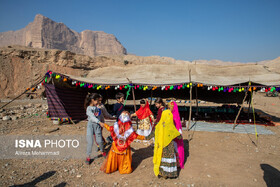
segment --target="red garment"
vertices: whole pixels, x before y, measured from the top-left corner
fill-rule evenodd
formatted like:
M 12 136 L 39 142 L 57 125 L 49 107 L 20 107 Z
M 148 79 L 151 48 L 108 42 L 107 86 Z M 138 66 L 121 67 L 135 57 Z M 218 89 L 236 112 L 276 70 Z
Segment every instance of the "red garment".
M 140 107 L 140 109 L 136 111 L 136 113 L 137 117 L 141 120 L 146 118 L 153 114 L 150 109 L 149 106 L 149 104 L 147 100 L 145 107 Z
M 144 141 L 145 137 L 137 135 L 133 130 L 131 127 L 131 121 L 124 122 L 124 123 L 119 120 L 119 122 L 114 124 L 114 127 L 106 124 L 104 124 L 105 129 L 106 129 L 111 132 L 111 134 L 113 137 L 114 141 L 108 154 L 101 167 L 101 170 L 105 172 L 106 173 L 111 173 L 117 170 L 119 170 L 120 174 L 128 174 L 132 172 L 133 170 L 131 165 L 132 161 L 132 158 L 131 149 L 129 145 L 133 140 L 136 136 L 136 138 Z M 118 139 L 118 138 L 116 134 L 118 134 L 124 137 L 127 136 L 126 140 L 127 144 L 124 145 L 128 148 L 123 147 L 121 142 L 121 146 L 117 144 L 120 142 L 116 140 Z M 127 134 L 125 136 L 125 130 Z M 130 134 L 129 136 L 127 135 Z
M 164 112 L 164 107 L 161 107 L 158 109 L 157 116 L 155 123 L 155 127 L 156 125 L 159 121 L 160 121 L 163 110 Z
M 133 141 L 133 140 L 137 138 L 137 134 L 133 131 L 126 140 L 125 142 L 119 140 L 114 130 L 114 126 L 110 126 L 109 129 L 109 130 L 117 148 L 119 151 L 123 151 L 127 149 Z M 124 123 L 119 120 L 118 122 L 119 128 L 119 135 L 124 135 L 125 131 L 129 130 L 132 126 L 132 125 L 131 121 L 126 122 Z

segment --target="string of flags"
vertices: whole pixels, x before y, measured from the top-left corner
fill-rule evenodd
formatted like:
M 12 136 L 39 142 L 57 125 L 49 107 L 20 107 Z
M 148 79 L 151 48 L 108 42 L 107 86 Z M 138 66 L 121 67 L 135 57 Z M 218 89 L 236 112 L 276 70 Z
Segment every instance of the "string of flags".
M 73 118 L 69 117 L 71 118 L 55 118 L 57 117 L 54 118 L 50 117 L 49 113 L 47 111 L 46 114 L 48 119 L 49 117 L 49 120 L 54 121 L 59 121 L 59 123 L 66 122 L 71 122 L 69 121 Z
M 55 73 L 49 70 L 46 74 L 45 81 L 43 82 L 47 83 L 48 79 L 52 77 L 53 78 L 57 79 L 59 81 L 68 82 L 73 86 L 87 88 L 89 89 L 104 90 L 112 89 L 119 90 L 129 89 L 129 87 L 133 87 L 136 90 L 144 90 L 142 91 L 151 90 L 163 90 L 161 91 L 187 89 L 196 86 L 200 88 L 204 88 L 210 91 L 225 92 L 243 92 L 260 90 L 260 89 L 266 92 L 269 92 L 280 91 L 280 86 L 247 86 L 221 86 L 209 85 L 205 85 L 201 83 L 184 83 L 176 85 L 164 85 L 160 86 L 148 85 L 133 84 L 115 85 L 101 85 L 83 82 L 75 80 L 70 79 L 70 78 L 60 74 Z M 43 85 L 44 83 L 40 84 Z

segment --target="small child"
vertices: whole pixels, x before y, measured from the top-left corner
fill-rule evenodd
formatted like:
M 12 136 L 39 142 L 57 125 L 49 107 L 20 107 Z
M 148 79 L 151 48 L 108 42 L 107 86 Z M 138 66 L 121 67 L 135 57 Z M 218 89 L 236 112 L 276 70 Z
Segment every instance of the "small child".
M 104 125 L 103 124 L 100 120 L 100 111 L 97 107 L 98 103 L 100 97 L 99 94 L 93 93 L 87 95 L 85 101 L 84 106 L 86 110 L 86 113 L 88 117 L 87 132 L 87 153 L 86 164 L 88 164 L 89 165 L 91 161 L 91 157 L 90 157 L 92 150 L 93 143 L 94 137 L 93 137 L 95 133 L 96 139 L 96 143 L 100 146 L 101 154 L 106 157 L 106 152 L 105 154 L 104 150 L 102 135 L 102 129 L 100 125 Z
M 102 102 L 103 98 L 103 96 L 99 94 L 100 98 L 99 97 L 99 102 L 97 107 L 101 110 L 100 120 L 103 124 L 105 122 L 105 118 L 108 119 L 116 119 L 110 114 L 109 114 L 106 108 Z
M 140 109 L 135 112 L 137 113 L 132 114 L 131 117 L 136 116 L 140 119 L 140 124 L 137 130 L 137 134 L 145 136 L 147 136 L 151 133 L 154 119 L 153 113 L 151 111 L 149 107 L 149 103 L 143 99 L 141 100 L 140 101 Z
M 99 94 L 100 98 L 99 99 L 98 105 L 97 106 L 99 110 L 101 110 L 100 116 L 100 120 L 103 124 L 105 122 L 105 118 L 108 119 L 116 119 L 111 115 L 110 115 L 102 102 L 103 98 L 103 96 Z M 105 148 L 107 144 L 107 143 L 104 138 L 103 136 L 102 136 L 104 147 Z M 100 150 L 99 145 L 97 145 L 97 150 Z M 95 139 L 95 134 L 94 137 Z M 103 131 L 103 128 L 102 129 Z
M 124 104 L 123 106 L 124 98 L 124 94 L 120 92 L 118 93 L 117 93 L 115 97 L 116 97 L 117 103 L 114 105 L 113 110 L 113 115 L 117 116 L 116 117 L 116 120 L 117 122 L 120 115 L 124 110 Z M 109 144 L 111 144 L 113 141 L 112 137 L 110 136 L 109 135 L 106 139 Z
M 117 122 L 120 115 L 124 110 L 124 104 L 123 106 L 124 98 L 124 94 L 120 92 L 116 94 L 116 98 L 117 102 L 114 106 L 114 116 L 115 114 L 117 118 L 116 120 Z
M 119 121 L 114 123 L 114 126 L 110 126 L 106 124 L 102 125 L 111 133 L 111 135 L 113 138 L 113 142 L 110 150 L 107 157 L 102 166 L 100 169 L 106 173 L 111 173 L 117 170 L 119 170 L 120 174 L 128 174 L 132 172 L 132 166 L 131 168 L 132 158 L 130 144 L 132 143 L 135 138 L 143 140 L 145 136 L 140 136 L 135 133 L 133 129 L 129 114 L 127 111 L 123 111 L 119 117 Z

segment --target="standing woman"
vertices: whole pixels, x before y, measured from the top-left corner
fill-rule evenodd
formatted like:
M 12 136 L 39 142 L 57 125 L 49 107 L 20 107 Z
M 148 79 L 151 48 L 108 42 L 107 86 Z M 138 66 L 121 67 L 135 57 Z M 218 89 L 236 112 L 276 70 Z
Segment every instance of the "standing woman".
M 154 125 L 153 129 L 154 129 L 156 125 L 157 125 L 160 120 L 162 113 L 165 109 L 165 104 L 161 98 L 157 98 L 155 102 L 156 109 L 157 107 L 158 109 L 157 116 L 155 120 L 154 121 Z
M 174 178 L 178 177 L 178 171 L 177 167 L 178 165 L 178 161 L 176 158 L 176 153 L 174 144 L 174 140 L 176 139 L 180 139 L 182 138 L 179 131 L 175 128 L 174 122 L 173 119 L 173 115 L 171 111 L 167 109 L 162 112 L 162 114 L 161 118 L 159 122 L 156 126 L 154 131 L 147 137 L 144 139 L 148 140 L 154 137 L 155 137 L 154 150 L 153 162 L 154 164 L 154 173 L 156 176 L 160 176 L 166 178 Z
M 182 137 L 182 127 L 181 120 L 178 108 L 178 104 L 177 106 L 176 102 L 172 101 L 173 102 L 168 103 L 168 108 L 172 111 L 174 123 L 176 127 L 176 128 L 180 133 Z M 184 145 L 183 138 L 181 139 L 176 139 L 174 143 L 175 148 L 178 153 L 179 158 L 180 168 L 183 169 L 184 167 Z

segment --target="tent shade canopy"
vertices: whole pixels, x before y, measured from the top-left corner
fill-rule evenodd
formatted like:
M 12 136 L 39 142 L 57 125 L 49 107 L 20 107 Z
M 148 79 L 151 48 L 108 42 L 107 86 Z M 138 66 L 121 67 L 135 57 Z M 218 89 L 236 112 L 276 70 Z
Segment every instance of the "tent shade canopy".
M 67 75 L 69 78 L 84 82 L 85 82 L 103 85 L 114 85 L 129 84 L 127 77 L 133 84 L 146 85 L 174 85 L 188 82 L 199 83 L 206 85 L 210 85 L 227 86 L 241 84 L 251 82 L 258 85 L 269 86 L 275 86 L 280 85 L 280 74 L 275 72 L 268 71 L 264 66 L 258 65 L 221 66 L 193 65 L 160 65 L 153 64 L 149 65 L 128 66 L 122 67 L 106 67 L 90 71 L 86 78 Z M 191 81 L 188 79 L 190 78 L 189 73 L 191 69 Z
M 144 65 L 117 67 L 111 67 L 101 68 L 90 71 L 86 77 L 81 77 L 48 71 L 46 74 L 45 83 L 46 93 L 49 106 L 49 117 L 59 116 L 72 117 L 75 119 L 85 119 L 85 110 L 83 106 L 84 99 L 87 94 L 93 92 L 101 94 L 104 99 L 115 99 L 115 94 L 122 91 L 129 101 L 133 99 L 131 91 L 133 88 L 135 95 L 135 99 L 139 99 L 151 97 L 155 97 L 181 99 L 186 102 L 190 97 L 190 88 L 192 88 L 192 98 L 207 101 L 218 103 L 236 103 L 241 104 L 247 91 L 257 91 L 261 89 L 268 91 L 280 91 L 280 74 L 269 71 L 263 66 L 259 65 L 218 66 L 196 65 L 192 64 L 186 65 L 161 65 L 153 64 L 149 65 Z M 249 101 L 251 94 L 248 94 L 247 101 Z

